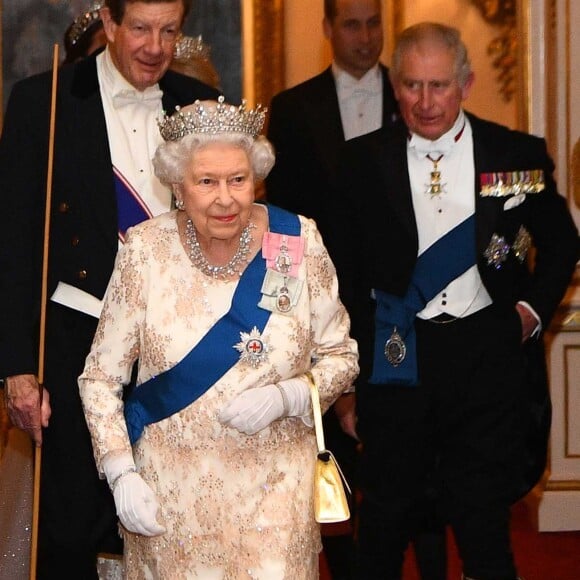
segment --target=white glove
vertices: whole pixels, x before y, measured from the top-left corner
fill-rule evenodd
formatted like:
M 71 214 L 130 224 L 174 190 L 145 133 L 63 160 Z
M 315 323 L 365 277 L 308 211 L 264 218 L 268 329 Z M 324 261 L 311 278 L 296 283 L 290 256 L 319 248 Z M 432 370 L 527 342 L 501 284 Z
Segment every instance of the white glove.
M 137 472 L 132 456 L 128 452 L 123 454 L 104 458 L 102 467 L 113 494 L 118 517 L 123 525 L 128 531 L 147 536 L 156 536 L 165 533 L 166 529 L 157 522 L 157 513 L 159 506 L 157 499 L 153 491 Z
M 262 387 L 249 389 L 241 393 L 232 400 L 222 409 L 219 418 L 221 422 L 249 435 L 254 434 L 278 419 L 291 416 L 304 416 L 309 415 L 311 408 L 309 387 L 303 380 L 295 378 Z

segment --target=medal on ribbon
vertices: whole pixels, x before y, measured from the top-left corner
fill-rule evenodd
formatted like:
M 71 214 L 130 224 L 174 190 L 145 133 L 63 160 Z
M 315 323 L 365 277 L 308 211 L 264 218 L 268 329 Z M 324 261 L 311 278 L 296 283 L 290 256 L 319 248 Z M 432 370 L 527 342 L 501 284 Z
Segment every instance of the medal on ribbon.
M 262 290 L 263 296 L 258 306 L 282 314 L 289 314 L 296 305 L 304 282 L 297 278 L 300 265 L 304 255 L 304 239 L 300 236 L 290 236 L 267 231 L 263 238 L 262 253 L 267 263 L 267 271 Z
M 292 307 L 292 303 L 291 299 L 289 295 L 289 290 L 287 286 L 287 281 L 285 277 L 283 286 L 279 289 L 278 294 L 276 301 L 276 306 L 279 311 L 283 313 L 289 312 Z
M 304 281 L 294 277 L 284 275 L 273 269 L 268 269 L 261 289 L 262 297 L 259 303 L 260 307 L 270 311 L 286 315 L 290 315 L 297 304 L 304 285 Z
M 284 275 L 296 277 L 304 255 L 304 239 L 300 236 L 290 236 L 267 231 L 264 235 L 262 247 L 262 254 L 267 262 L 267 268 Z
M 432 158 L 429 154 L 425 156 L 433 163 L 433 167 L 430 173 L 430 183 L 426 186 L 427 188 L 426 193 L 430 195 L 432 199 L 442 193 L 446 193 L 445 188 L 445 184 L 441 182 L 441 172 L 438 167 L 439 163 L 443 157 L 441 154 L 437 159 Z
M 280 247 L 280 252 L 274 261 L 275 269 L 279 272 L 283 274 L 288 274 L 292 268 L 293 262 L 292 256 L 288 253 L 287 237 L 282 235 L 282 241 Z

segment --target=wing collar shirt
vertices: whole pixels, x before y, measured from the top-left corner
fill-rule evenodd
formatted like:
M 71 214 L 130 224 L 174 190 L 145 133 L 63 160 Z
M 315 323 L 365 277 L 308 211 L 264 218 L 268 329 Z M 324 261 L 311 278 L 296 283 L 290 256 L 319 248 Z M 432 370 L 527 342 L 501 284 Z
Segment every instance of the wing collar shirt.
M 156 120 L 162 116 L 162 92 L 157 84 L 142 91 L 138 91 L 123 77 L 114 64 L 108 48 L 97 57 L 97 68 L 100 90 L 104 109 L 113 166 L 115 170 L 141 199 L 151 217 L 168 211 L 171 207 L 171 191 L 161 184 L 154 174 L 151 160 L 157 148 L 163 142 Z
M 345 141 L 371 132 L 380 128 L 382 124 L 383 90 L 383 81 L 381 71 L 378 64 L 371 68 L 360 79 L 356 79 L 333 62 L 332 67 L 336 87 Z

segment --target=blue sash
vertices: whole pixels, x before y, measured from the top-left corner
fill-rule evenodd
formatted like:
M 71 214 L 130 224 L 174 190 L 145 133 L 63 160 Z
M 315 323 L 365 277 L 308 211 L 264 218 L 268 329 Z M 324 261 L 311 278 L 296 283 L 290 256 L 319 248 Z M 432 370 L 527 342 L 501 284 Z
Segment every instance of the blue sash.
M 369 382 L 373 384 L 397 384 L 413 386 L 418 384 L 416 341 L 414 322 L 417 313 L 451 282 L 475 264 L 475 219 L 473 214 L 441 238 L 419 256 L 406 295 L 399 297 L 380 290 L 373 290 L 377 305 L 375 315 L 375 335 L 373 369 Z M 385 357 L 385 344 L 393 335 L 395 329 L 405 342 L 406 354 L 402 362 L 395 367 Z
M 135 443 L 141 435 L 146 425 L 165 419 L 188 406 L 203 394 L 239 361 L 240 354 L 233 346 L 240 341 L 240 332 L 249 332 L 255 327 L 262 333 L 272 312 L 257 307 L 261 297 L 261 289 L 266 269 L 266 262 L 259 251 L 241 277 L 233 297 L 231 308 L 208 332 L 193 349 L 175 366 L 135 388 L 125 403 L 125 418 L 131 444 Z M 274 206 L 268 206 L 270 231 L 292 235 L 300 235 L 300 223 L 297 216 Z
M 114 181 L 117 200 L 118 216 L 118 228 L 119 238 L 124 242 L 125 236 L 127 229 L 152 217 L 151 213 L 137 194 L 116 168 L 113 167 Z

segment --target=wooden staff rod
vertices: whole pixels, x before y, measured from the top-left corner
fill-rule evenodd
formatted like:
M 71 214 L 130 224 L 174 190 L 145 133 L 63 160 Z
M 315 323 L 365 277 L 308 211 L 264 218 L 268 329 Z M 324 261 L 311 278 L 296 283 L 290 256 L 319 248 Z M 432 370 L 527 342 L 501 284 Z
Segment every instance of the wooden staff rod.
M 48 278 L 48 271 L 52 190 L 56 108 L 59 61 L 59 45 L 54 43 L 53 54 L 52 83 L 48 153 L 44 233 L 41 292 L 41 299 L 39 343 L 38 380 L 40 391 L 40 400 L 42 404 L 44 377 L 45 351 L 46 321 Z M 41 447 L 36 445 L 34 462 L 33 503 L 30 555 L 30 580 L 36 580 L 37 564 L 40 493 L 41 465 Z

